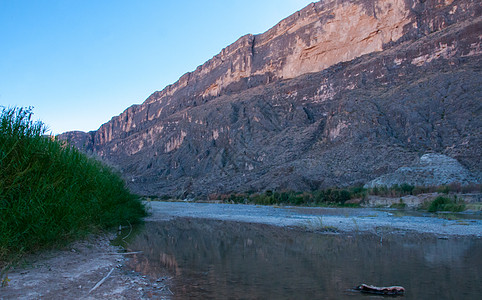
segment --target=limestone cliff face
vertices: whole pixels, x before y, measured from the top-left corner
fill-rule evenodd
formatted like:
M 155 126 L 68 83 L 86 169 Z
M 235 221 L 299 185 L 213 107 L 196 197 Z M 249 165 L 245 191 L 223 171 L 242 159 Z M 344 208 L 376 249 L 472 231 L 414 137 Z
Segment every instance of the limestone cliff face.
M 122 114 L 100 127 L 96 140 L 98 146 L 111 141 L 116 138 L 123 138 L 126 133 L 133 131 L 142 123 L 171 115 L 174 112 L 187 107 L 199 105 L 221 95 L 235 93 L 243 90 L 283 79 L 293 78 L 303 74 L 320 71 L 338 63 L 351 60 L 365 54 L 385 50 L 405 36 L 405 40 L 414 36 L 418 37 L 439 31 L 454 23 L 480 14 L 480 6 L 474 1 L 361 0 L 357 1 L 337 0 L 329 0 L 311 4 L 305 8 L 282 21 L 265 33 L 255 36 L 247 34 L 195 70 L 182 76 L 177 82 L 161 91 L 153 94 L 140 106 L 132 106 Z M 450 51 L 444 43 L 434 52 L 429 52 L 424 55 L 446 55 Z M 472 54 L 480 53 L 480 49 L 475 47 Z M 419 59 L 424 62 L 423 54 Z
M 132 106 L 84 138 L 80 133 L 63 135 L 75 144 L 91 150 L 120 166 L 138 192 L 157 194 L 185 191 L 201 192 L 275 188 L 305 189 L 320 186 L 362 183 L 393 170 L 414 159 L 418 152 L 431 149 L 456 157 L 473 171 L 480 172 L 480 129 L 480 74 L 482 8 L 479 1 L 461 0 L 328 0 L 314 3 L 285 19 L 263 34 L 244 36 L 192 72 L 184 75 L 175 83 L 151 95 L 143 104 Z M 351 166 L 356 160 L 363 160 L 358 166 Z

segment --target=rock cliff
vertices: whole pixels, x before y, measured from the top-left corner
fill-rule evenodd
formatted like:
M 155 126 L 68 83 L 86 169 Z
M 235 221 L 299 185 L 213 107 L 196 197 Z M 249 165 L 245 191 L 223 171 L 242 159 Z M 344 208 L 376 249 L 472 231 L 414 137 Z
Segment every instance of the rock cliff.
M 86 133 L 64 133 L 61 137 L 86 150 L 94 152 L 119 167 L 128 179 L 134 191 L 151 195 L 224 192 L 270 189 L 310 189 L 338 185 L 362 184 L 411 163 L 427 151 L 434 151 L 456 159 L 480 179 L 482 139 L 482 82 L 481 71 L 482 5 L 476 0 L 327 0 L 311 4 L 282 21 L 263 34 L 244 36 L 192 72 L 184 75 L 175 83 L 151 95 L 144 103 L 130 107 L 94 132 Z

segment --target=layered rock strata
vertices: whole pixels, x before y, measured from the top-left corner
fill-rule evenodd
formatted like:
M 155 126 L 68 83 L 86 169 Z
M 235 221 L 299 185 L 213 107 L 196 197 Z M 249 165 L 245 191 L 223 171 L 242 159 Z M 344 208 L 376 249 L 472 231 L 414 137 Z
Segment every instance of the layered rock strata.
M 435 151 L 457 159 L 477 177 L 481 171 L 481 113 L 482 103 L 481 56 L 482 8 L 479 1 L 405 0 L 328 0 L 312 4 L 282 21 L 263 34 L 244 36 L 194 71 L 181 77 L 179 81 L 152 95 L 142 104 L 132 106 L 92 133 L 66 133 L 61 136 L 79 147 L 92 151 L 120 167 L 136 192 L 153 195 L 194 193 L 199 194 L 268 189 L 308 189 L 338 185 L 361 184 L 410 163 L 427 151 Z

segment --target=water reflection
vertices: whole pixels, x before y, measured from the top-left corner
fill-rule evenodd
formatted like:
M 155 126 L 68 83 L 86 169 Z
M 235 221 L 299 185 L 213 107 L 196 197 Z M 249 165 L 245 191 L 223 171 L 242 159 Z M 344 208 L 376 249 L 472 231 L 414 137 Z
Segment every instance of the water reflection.
M 174 284 L 171 288 L 177 298 L 224 299 L 352 299 L 361 296 L 348 290 L 361 283 L 380 285 L 403 285 L 407 290 L 406 297 L 418 299 L 433 297 L 437 299 L 479 299 L 478 287 L 481 281 L 482 262 L 480 256 L 482 245 L 481 239 L 460 238 L 444 240 L 422 235 L 384 236 L 382 245 L 379 237 L 374 235 L 324 235 L 280 228 L 266 225 L 195 219 L 179 219 L 171 221 L 147 223 L 144 231 L 129 244 L 129 251 L 144 251 L 129 262 L 132 268 L 154 278 L 169 275 L 174 276 Z

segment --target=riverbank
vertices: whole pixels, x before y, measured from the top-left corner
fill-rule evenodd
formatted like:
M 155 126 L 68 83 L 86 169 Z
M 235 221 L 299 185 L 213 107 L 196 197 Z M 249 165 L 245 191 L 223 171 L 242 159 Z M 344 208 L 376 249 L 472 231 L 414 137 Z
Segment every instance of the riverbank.
M 154 298 L 169 299 L 172 295 L 170 288 L 171 281 L 170 277 L 156 278 L 146 277 L 127 266 L 130 258 L 142 257 L 142 254 L 125 254 L 123 248 L 111 245 L 110 241 L 117 236 L 112 234 L 76 242 L 61 250 L 52 250 L 28 256 L 14 268 L 8 271 L 8 285 L 0 288 L 0 299 L 147 299 Z M 280 228 L 290 228 L 331 234 L 348 235 L 355 233 L 372 233 L 384 238 L 388 234 L 395 235 L 413 232 L 432 237 L 445 238 L 453 238 L 462 237 L 479 239 L 482 235 L 482 218 L 480 213 L 464 214 L 447 214 L 439 215 L 407 210 L 360 208 L 332 208 L 286 207 L 180 202 L 149 202 L 145 204 L 150 212 L 145 222 L 153 222 L 187 218 L 218 220 L 244 223 L 274 225 Z M 109 273 L 108 277 L 100 286 L 89 293 Z M 128 235 L 129 230 L 123 230 L 122 236 Z
M 420 233 L 435 234 L 439 236 L 467 236 L 482 237 L 482 218 L 480 213 L 442 214 L 435 214 L 413 211 L 406 211 L 391 209 L 353 208 L 294 207 L 290 206 L 281 207 L 271 206 L 261 206 L 234 204 L 197 203 L 181 202 L 159 202 L 153 201 L 146 204 L 151 214 L 146 220 L 151 221 L 164 220 L 178 217 L 201 218 L 267 224 L 288 227 L 304 227 L 309 230 L 319 230 L 328 229 L 332 232 L 361 232 L 376 233 L 380 231 L 412 231 Z
M 115 233 L 91 238 L 76 242 L 63 249 L 46 251 L 25 257 L 18 265 L 10 269 L 7 274 L 6 286 L 0 288 L 0 299 L 133 299 L 150 299 L 154 292 L 162 299 L 162 295 L 168 296 L 172 293 L 168 289 L 169 278 L 161 278 L 157 281 L 151 281 L 144 276 L 125 267 L 126 262 L 132 254 L 125 254 L 124 248 L 111 245 L 111 240 L 115 238 Z

